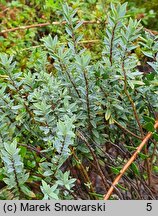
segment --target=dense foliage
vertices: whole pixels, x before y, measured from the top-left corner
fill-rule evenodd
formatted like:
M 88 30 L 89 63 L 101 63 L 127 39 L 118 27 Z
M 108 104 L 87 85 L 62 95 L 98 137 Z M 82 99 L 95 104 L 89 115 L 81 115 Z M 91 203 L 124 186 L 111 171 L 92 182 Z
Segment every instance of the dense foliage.
M 145 31 L 140 21 L 132 18 L 126 13 L 127 3 L 115 5 L 111 4 L 110 9 L 104 6 L 101 0 L 97 5 L 98 9 L 90 16 L 94 19 L 106 10 L 107 14 L 95 24 L 94 31 L 92 25 L 85 30 L 84 21 L 80 21 L 82 17 L 86 20 L 90 13 L 84 16 L 82 10 L 83 4 L 77 11 L 77 1 L 70 6 L 63 4 L 56 3 L 52 10 L 51 1 L 46 1 L 45 7 L 49 7 L 45 15 L 50 15 L 50 11 L 58 10 L 57 19 L 63 22 L 61 27 L 46 26 L 44 30 L 38 29 L 39 34 L 37 39 L 37 29 L 28 29 L 23 31 L 24 37 L 20 35 L 18 31 L 1 34 L 1 43 L 3 43 L 0 56 L 0 153 L 1 157 L 0 164 L 0 199 L 102 199 L 113 181 L 148 132 L 152 132 L 153 136 L 122 178 L 110 199 L 157 199 L 156 176 L 158 171 L 157 156 L 157 147 L 158 135 L 153 123 L 157 120 L 158 104 L 158 37 L 151 32 Z M 22 3 L 11 1 L 10 6 L 17 10 L 22 7 Z M 30 4 L 26 4 L 24 9 L 27 15 L 38 8 L 32 9 Z M 93 44 L 84 42 L 95 37 L 100 41 Z M 97 2 L 88 0 L 86 6 L 88 9 L 90 1 L 93 6 Z M 43 15 L 40 8 L 38 23 Z M 37 8 L 41 1 L 33 1 Z M 14 22 L 11 27 L 21 24 Z M 4 24 L 8 19 L 1 19 Z M 21 14 L 23 20 L 26 14 Z

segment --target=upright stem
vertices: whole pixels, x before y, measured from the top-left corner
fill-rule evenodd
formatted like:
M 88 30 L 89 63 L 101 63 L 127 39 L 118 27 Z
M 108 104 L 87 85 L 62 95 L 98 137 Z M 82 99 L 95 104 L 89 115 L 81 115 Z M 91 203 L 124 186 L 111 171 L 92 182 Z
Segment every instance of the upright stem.
M 14 172 L 15 180 L 16 183 L 19 196 L 20 199 L 21 193 L 20 195 L 21 191 L 18 180 L 16 171 L 13 159 L 12 161 L 13 171 Z
M 67 75 L 69 80 L 74 88 L 74 89 L 80 99 L 81 97 L 81 96 L 76 86 L 76 85 L 71 76 L 67 70 L 66 66 L 61 63 L 63 62 L 60 62 L 61 67 L 63 70 L 64 72 L 65 70 L 66 75 Z
M 114 26 L 113 30 L 112 31 L 112 35 L 110 45 L 110 61 L 112 67 L 113 61 L 113 44 L 115 33 L 116 28 L 117 26 L 117 22 Z
M 127 87 L 127 77 L 124 65 L 124 59 L 122 62 L 122 69 L 124 76 L 124 89 L 125 93 L 129 100 L 131 104 L 135 118 L 139 127 L 140 132 L 143 139 L 144 135 L 143 130 L 138 116 L 134 102 L 132 98 L 128 92 Z
M 72 155 L 73 155 L 75 159 L 78 163 L 77 166 L 82 175 L 85 182 L 85 183 L 89 183 L 89 189 L 92 194 L 89 194 L 89 195 L 92 199 L 96 199 L 95 196 L 91 195 L 95 193 L 95 191 L 92 184 L 91 180 L 89 178 L 87 171 L 84 167 L 77 155 L 75 154 L 74 149 L 75 148 L 71 148 Z
M 77 130 L 77 135 L 81 140 L 85 142 L 85 143 L 89 149 L 92 155 L 93 159 L 95 162 L 100 176 L 104 185 L 106 190 L 110 187 L 109 186 L 103 172 L 101 168 L 97 157 L 94 152 L 94 150 L 91 146 L 87 140 L 81 132 Z
M 139 129 L 141 134 L 142 140 L 144 137 L 144 133 L 139 119 L 136 109 L 134 102 L 132 98 L 128 92 L 127 87 L 127 77 L 124 64 L 125 58 L 124 56 L 122 63 L 122 68 L 124 76 L 124 89 L 125 93 L 129 100 L 131 104 L 135 118 L 139 127 Z M 151 183 L 151 174 L 150 165 L 149 158 L 148 158 L 144 161 L 146 161 L 147 170 L 148 178 L 148 182 L 150 186 Z M 146 145 L 144 151 L 147 156 L 148 152 L 148 151 Z
M 86 71 L 84 69 L 83 73 L 85 81 L 86 89 L 86 100 L 87 108 L 88 122 L 90 133 L 91 131 L 91 121 L 90 112 L 90 108 L 89 93 L 89 89 L 88 80 L 86 75 Z

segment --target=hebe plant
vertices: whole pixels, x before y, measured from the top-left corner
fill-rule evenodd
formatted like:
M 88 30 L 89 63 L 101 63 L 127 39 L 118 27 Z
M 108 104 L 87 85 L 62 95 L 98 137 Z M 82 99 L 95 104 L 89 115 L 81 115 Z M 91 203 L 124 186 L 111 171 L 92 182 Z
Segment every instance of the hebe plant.
M 79 32 L 79 27 L 83 24 L 77 20 L 77 10 L 74 10 L 67 5 L 63 5 L 63 21 L 66 21 L 65 30 L 67 34 L 67 43 L 61 44 L 59 38 L 50 35 L 42 39 L 45 49 L 40 49 L 39 59 L 22 73 L 19 69 L 14 57 L 1 53 L 0 88 L 0 108 L 1 168 L 1 181 L 3 185 L 0 195 L 3 199 L 32 199 L 98 199 L 100 195 L 106 193 L 115 176 L 137 147 L 147 131 L 152 131 L 154 136 L 150 142 L 150 146 L 143 151 L 132 165 L 115 192 L 117 199 L 132 199 L 155 198 L 155 194 L 152 190 L 152 173 L 157 169 L 155 157 L 156 151 L 156 143 L 158 136 L 154 128 L 154 114 L 158 109 L 157 84 L 158 76 L 157 37 L 143 32 L 139 22 L 126 16 L 126 3 L 115 7 L 112 3 L 106 27 L 104 40 L 101 46 L 103 47 L 102 57 L 98 62 L 94 61 L 89 50 L 82 48 L 82 36 Z M 138 70 L 139 60 L 134 51 L 139 46 L 142 52 L 150 58 L 151 73 L 145 75 Z M 51 73 L 47 70 L 48 59 L 52 58 L 54 68 Z M 138 185 L 141 185 L 141 193 Z

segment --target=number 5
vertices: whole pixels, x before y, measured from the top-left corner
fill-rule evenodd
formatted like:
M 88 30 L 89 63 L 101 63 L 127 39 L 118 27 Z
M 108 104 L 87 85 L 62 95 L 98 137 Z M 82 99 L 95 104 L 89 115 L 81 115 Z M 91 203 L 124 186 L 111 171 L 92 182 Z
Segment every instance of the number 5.
M 147 211 L 151 211 L 152 209 L 152 203 L 147 203 L 146 209 Z

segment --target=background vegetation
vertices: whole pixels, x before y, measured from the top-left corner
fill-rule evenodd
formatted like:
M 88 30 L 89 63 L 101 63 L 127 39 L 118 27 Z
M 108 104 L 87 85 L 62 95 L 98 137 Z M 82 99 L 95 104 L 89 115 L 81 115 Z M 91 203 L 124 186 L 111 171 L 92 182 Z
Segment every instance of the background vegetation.
M 80 0 L 63 2 L 50 0 L 40 1 L 32 0 L 10 1 L 2 0 L 0 4 L 0 20 L 1 24 L 0 39 L 0 170 L 0 199 L 129 199 L 158 199 L 158 173 L 157 146 L 158 136 L 157 132 L 158 124 L 158 53 L 157 12 L 158 8 L 157 1 L 148 2 L 144 1 L 131 1 L 127 4 L 122 1 L 89 0 L 85 1 Z M 114 191 L 109 191 L 113 181 Z

